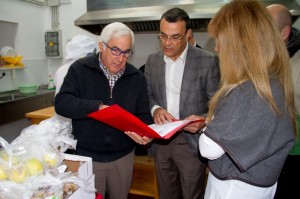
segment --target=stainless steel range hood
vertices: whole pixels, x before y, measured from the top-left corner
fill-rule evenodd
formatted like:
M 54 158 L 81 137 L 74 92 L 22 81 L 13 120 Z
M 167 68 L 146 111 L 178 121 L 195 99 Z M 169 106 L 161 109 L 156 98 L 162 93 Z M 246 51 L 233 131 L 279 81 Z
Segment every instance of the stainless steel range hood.
M 192 29 L 195 31 L 205 31 L 210 20 L 214 15 L 228 0 L 174 0 L 170 5 L 170 0 L 151 1 L 145 0 L 115 0 L 113 1 L 109 0 L 100 2 L 96 0 L 87 0 L 87 13 L 75 20 L 74 24 L 97 35 L 100 34 L 104 26 L 112 22 L 122 22 L 129 26 L 135 33 L 149 33 L 157 32 L 159 29 L 159 23 L 162 13 L 171 8 L 175 7 L 179 7 L 188 12 L 192 22 Z M 300 16 L 300 6 L 296 0 L 263 0 L 263 2 L 266 6 L 275 3 L 283 4 L 289 8 L 293 16 L 294 21 Z M 146 5 L 150 2 L 153 5 Z

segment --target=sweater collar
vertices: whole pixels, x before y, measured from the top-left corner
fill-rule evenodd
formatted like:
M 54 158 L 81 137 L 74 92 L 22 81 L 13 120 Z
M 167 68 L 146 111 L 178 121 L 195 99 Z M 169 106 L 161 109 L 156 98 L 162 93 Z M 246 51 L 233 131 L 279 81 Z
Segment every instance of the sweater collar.
M 101 53 L 97 53 L 97 54 L 84 58 L 86 59 L 85 63 L 87 67 L 94 68 L 102 72 L 103 72 L 99 66 L 99 54 Z M 135 73 L 139 71 L 139 70 L 129 63 L 127 61 L 126 65 L 125 70 L 123 75 L 126 75 Z

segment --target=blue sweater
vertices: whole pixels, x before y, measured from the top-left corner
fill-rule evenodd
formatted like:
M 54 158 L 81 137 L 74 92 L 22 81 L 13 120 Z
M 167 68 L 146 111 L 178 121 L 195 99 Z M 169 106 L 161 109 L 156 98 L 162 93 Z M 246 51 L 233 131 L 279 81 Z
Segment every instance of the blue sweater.
M 133 66 L 127 63 L 124 74 L 118 79 L 113 89 L 112 96 L 110 96 L 110 88 L 108 80 L 100 68 L 98 59 L 99 54 L 93 56 L 84 58 L 76 61 L 70 67 L 60 91 L 56 96 L 55 101 L 55 110 L 58 114 L 72 119 L 73 134 L 77 140 L 76 154 L 92 157 L 93 161 L 102 162 L 108 162 L 116 160 L 130 153 L 135 148 L 135 142 L 130 139 L 127 135 L 120 131 L 95 120 L 88 118 L 86 114 L 97 111 L 101 102 L 107 105 L 117 104 L 126 110 L 135 115 L 147 124 L 152 124 L 152 119 L 149 108 L 149 101 L 147 93 L 146 81 L 144 75 L 137 69 Z

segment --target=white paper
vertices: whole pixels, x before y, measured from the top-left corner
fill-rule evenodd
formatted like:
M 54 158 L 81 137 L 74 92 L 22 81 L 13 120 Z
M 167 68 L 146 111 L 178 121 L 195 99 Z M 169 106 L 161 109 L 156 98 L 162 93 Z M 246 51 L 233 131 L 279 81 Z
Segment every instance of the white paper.
M 162 137 L 163 137 L 169 133 L 173 130 L 180 126 L 183 126 L 188 123 L 192 121 L 190 120 L 179 120 L 181 121 L 176 121 L 169 123 L 158 125 L 160 124 L 153 124 L 148 126 L 155 131 Z

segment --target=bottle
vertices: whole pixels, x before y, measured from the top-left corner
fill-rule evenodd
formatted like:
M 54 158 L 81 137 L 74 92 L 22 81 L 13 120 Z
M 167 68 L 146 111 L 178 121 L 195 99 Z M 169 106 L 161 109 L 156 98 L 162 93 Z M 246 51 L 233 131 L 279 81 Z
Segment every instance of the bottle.
M 54 81 L 52 77 L 51 76 L 50 74 L 49 77 L 49 81 L 48 90 L 54 90 L 55 88 Z

